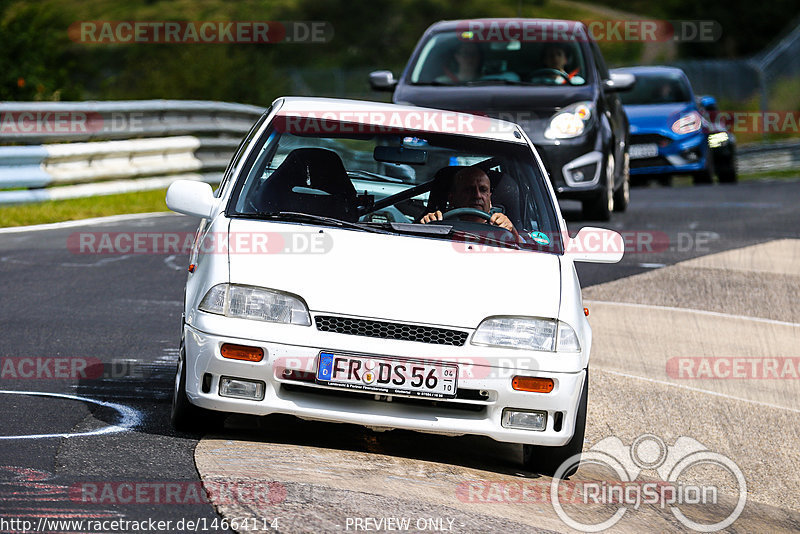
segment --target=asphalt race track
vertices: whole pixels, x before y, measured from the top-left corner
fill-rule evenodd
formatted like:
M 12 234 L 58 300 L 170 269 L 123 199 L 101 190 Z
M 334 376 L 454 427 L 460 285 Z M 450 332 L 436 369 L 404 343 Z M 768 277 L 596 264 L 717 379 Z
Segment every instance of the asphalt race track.
M 552 480 L 520 470 L 520 448 L 477 438 L 437 436 L 396 431 L 377 433 L 359 427 L 302 421 L 286 417 L 229 417 L 223 432 L 205 437 L 175 433 L 168 420 L 187 261 L 186 254 L 82 251 L 80 243 L 94 232 L 176 233 L 191 237 L 198 222 L 182 215 L 155 215 L 0 232 L 0 333 L 0 518 L 31 522 L 26 529 L 50 532 L 110 532 L 107 521 L 143 521 L 150 531 L 187 532 L 306 532 L 409 531 L 496 532 L 573 531 L 575 524 L 598 524 L 614 516 L 619 504 L 564 502 L 566 522 L 549 499 Z M 714 485 L 718 492 L 716 503 L 681 507 L 687 521 L 710 524 L 731 515 L 742 498 L 746 503 L 727 530 L 785 532 L 800 531 L 800 500 L 795 491 L 800 471 L 800 368 L 800 244 L 800 179 L 705 187 L 633 189 L 630 210 L 606 224 L 626 237 L 626 255 L 618 265 L 581 264 L 579 271 L 594 333 L 586 447 L 594 457 L 611 442 L 618 442 L 640 468 L 629 479 L 664 482 L 659 466 L 694 454 L 736 466 L 746 483 L 743 494 L 740 480 L 703 466 L 685 470 L 681 483 L 690 486 Z M 611 529 L 625 532 L 690 530 L 671 506 L 653 503 L 626 509 Z M 606 466 L 591 463 L 581 467 L 569 486 L 610 478 Z M 578 211 L 563 205 L 571 231 L 594 222 L 578 220 Z M 22 531 L 22 524 L 0 524 L 0 532 Z M 101 521 L 66 526 L 50 520 Z M 135 531 L 131 523 L 122 524 L 116 531 Z

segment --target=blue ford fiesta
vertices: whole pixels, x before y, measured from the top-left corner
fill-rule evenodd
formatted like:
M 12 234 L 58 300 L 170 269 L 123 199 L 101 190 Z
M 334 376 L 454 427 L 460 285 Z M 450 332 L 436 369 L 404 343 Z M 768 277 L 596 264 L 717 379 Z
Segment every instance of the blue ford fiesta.
M 713 159 L 710 155 L 708 143 L 708 127 L 699 108 L 688 79 L 680 68 L 656 66 L 623 68 L 613 71 L 635 74 L 636 84 L 631 91 L 620 94 L 630 125 L 630 166 L 631 182 L 652 176 L 668 182 L 673 174 L 691 174 L 695 184 L 712 182 L 714 171 Z

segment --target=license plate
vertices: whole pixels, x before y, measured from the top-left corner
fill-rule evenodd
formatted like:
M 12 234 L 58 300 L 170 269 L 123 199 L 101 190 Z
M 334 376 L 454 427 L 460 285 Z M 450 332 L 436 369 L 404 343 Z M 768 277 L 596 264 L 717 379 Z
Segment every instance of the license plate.
M 434 363 L 412 360 L 321 352 L 318 359 L 317 382 L 331 386 L 390 394 L 398 394 L 434 398 L 454 398 L 457 390 L 458 365 L 435 362 Z
M 629 155 L 630 159 L 640 159 L 654 157 L 658 155 L 658 146 L 654 143 L 649 144 L 643 144 L 631 145 L 629 148 Z

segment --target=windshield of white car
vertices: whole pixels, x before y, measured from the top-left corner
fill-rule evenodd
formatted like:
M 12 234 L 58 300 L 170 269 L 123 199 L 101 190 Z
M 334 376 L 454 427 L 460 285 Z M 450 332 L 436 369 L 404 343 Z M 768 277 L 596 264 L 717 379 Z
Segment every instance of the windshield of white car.
M 636 85 L 629 91 L 619 92 L 623 105 L 642 105 L 684 103 L 692 101 L 690 88 L 686 79 L 680 73 L 636 73 Z
M 417 59 L 410 69 L 410 84 L 415 85 L 446 85 L 450 86 L 501 85 L 531 85 L 552 86 L 585 85 L 589 77 L 585 58 L 578 40 L 566 40 L 554 42 L 506 40 L 474 41 L 465 36 L 463 31 L 447 31 L 435 34 L 424 44 Z
M 302 223 L 454 241 L 479 242 L 489 245 L 562 253 L 555 210 L 546 180 L 527 144 L 452 134 L 431 134 L 383 127 L 376 131 L 353 133 L 352 124 L 347 128 L 328 128 L 325 133 L 289 131 L 274 124 L 257 141 L 238 177 L 226 210 L 227 216 Z M 457 205 L 449 194 L 460 173 L 476 173 L 490 188 L 488 210 L 455 215 L 447 213 L 465 204 Z M 486 222 L 496 210 L 513 225 L 513 231 Z M 425 215 L 439 211 L 447 220 L 421 224 Z

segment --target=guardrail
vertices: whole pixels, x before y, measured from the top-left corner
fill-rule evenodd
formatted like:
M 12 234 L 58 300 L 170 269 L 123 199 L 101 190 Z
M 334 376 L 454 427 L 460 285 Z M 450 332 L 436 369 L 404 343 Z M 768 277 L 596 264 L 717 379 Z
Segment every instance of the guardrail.
M 742 146 L 737 148 L 737 172 L 742 173 L 755 173 L 788 170 L 800 170 L 800 141 L 784 141 L 774 143 Z
M 85 102 L 0 102 L 0 146 L 0 153 L 0 189 L 19 188 L 0 192 L 0 204 L 31 202 L 162 188 L 178 178 L 203 180 L 212 183 L 218 182 L 233 152 L 244 135 L 263 112 L 265 108 L 240 104 L 206 101 L 147 100 L 143 101 Z M 743 146 L 738 149 L 737 166 L 739 173 L 800 169 L 800 141 Z
M 265 109 L 249 105 L 204 101 L 149 100 L 145 101 L 85 102 L 0 102 L 0 144 L 18 146 L 0 146 L 0 189 L 27 188 L 0 192 L 0 204 L 29 202 L 162 188 L 178 178 L 218 182 L 233 152 L 244 135 Z

